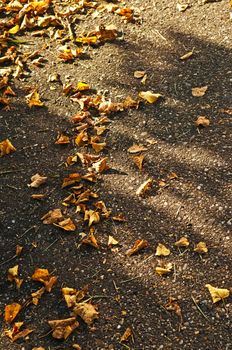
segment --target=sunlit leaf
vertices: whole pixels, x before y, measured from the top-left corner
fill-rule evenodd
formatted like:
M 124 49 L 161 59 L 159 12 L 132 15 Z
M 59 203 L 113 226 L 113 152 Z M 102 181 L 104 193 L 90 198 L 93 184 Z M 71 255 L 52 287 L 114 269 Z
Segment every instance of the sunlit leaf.
M 215 303 L 221 301 L 219 300 L 223 300 L 228 297 L 229 297 L 230 293 L 231 292 L 227 289 L 224 289 L 216 288 L 209 284 L 206 284 L 205 287 L 207 287 L 211 295 L 214 304 Z
M 79 323 L 77 322 L 75 317 L 71 317 L 71 318 L 59 320 L 54 320 L 48 321 L 48 323 L 52 329 L 52 336 L 56 339 L 67 339 L 72 332 L 79 326 Z
M 96 306 L 89 303 L 81 302 L 83 303 L 78 303 L 73 310 L 74 314 L 80 316 L 87 325 L 92 325 L 93 321 L 98 318 L 99 318 L 99 313 L 96 309 Z
M 195 120 L 195 125 L 199 127 L 199 126 L 206 127 L 204 126 L 208 126 L 210 125 L 210 121 L 207 117 L 203 116 L 198 116 L 196 122 Z
M 136 195 L 140 195 L 139 196 L 144 194 L 146 192 L 151 188 L 153 183 L 153 179 L 149 178 L 149 179 L 145 181 L 145 182 L 141 184 L 139 188 L 137 189 L 136 194 Z
M 12 144 L 9 139 L 7 139 L 0 142 L 0 157 L 1 157 L 5 155 L 9 154 L 15 151 L 16 151 L 16 149 Z
M 156 102 L 162 95 L 158 93 L 154 93 L 151 91 L 142 91 L 140 92 L 139 93 L 139 97 L 140 97 L 146 101 L 152 104 Z
M 143 239 L 138 239 L 140 240 L 136 240 L 133 246 L 133 247 L 128 250 L 127 249 L 126 255 L 129 256 L 130 256 L 136 253 L 142 249 L 146 248 L 148 247 L 148 243 L 147 241 Z
M 188 247 L 190 243 L 189 242 L 187 238 L 185 237 L 181 237 L 179 240 L 174 243 L 175 246 L 180 247 Z
M 129 337 L 132 337 L 133 335 L 132 329 L 129 327 L 128 327 L 123 334 L 120 339 L 121 342 L 125 342 L 128 341 Z
M 201 86 L 203 87 L 198 87 L 192 88 L 192 95 L 195 97 L 200 97 L 204 96 L 207 90 L 208 90 L 208 86 Z
M 166 256 L 170 255 L 170 250 L 163 245 L 164 244 L 158 243 L 158 246 L 157 246 L 155 255 L 158 256 Z
M 201 242 L 197 243 L 194 249 L 195 252 L 201 253 L 203 254 L 208 252 L 208 250 L 207 246 L 205 242 Z
M 4 318 L 7 323 L 11 323 L 15 318 L 18 314 L 22 308 L 23 307 L 19 304 L 17 303 L 13 303 L 5 306 L 5 311 Z
M 31 177 L 31 182 L 32 180 L 31 184 L 28 185 L 28 186 L 33 188 L 37 188 L 43 184 L 47 181 L 47 177 L 42 176 L 37 173 L 38 174 L 36 174 Z

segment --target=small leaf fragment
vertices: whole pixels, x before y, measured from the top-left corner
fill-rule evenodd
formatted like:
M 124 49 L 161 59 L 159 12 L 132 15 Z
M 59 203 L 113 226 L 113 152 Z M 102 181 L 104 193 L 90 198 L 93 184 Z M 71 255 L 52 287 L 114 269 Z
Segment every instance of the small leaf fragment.
M 38 281 L 44 284 L 45 286 L 46 291 L 51 292 L 51 290 L 54 285 L 57 281 L 57 277 L 53 276 L 52 277 L 47 269 L 36 268 L 31 278 L 36 281 Z
M 133 159 L 134 162 L 137 167 L 138 167 L 139 171 L 142 171 L 143 167 L 144 157 L 145 159 L 144 155 L 137 155 L 139 156 L 134 156 Z
M 180 60 L 186 60 L 191 57 L 193 56 L 193 51 L 191 51 L 185 54 L 180 57 Z
M 230 291 L 228 289 L 224 289 L 216 288 L 209 284 L 206 284 L 205 287 L 207 287 L 211 295 L 213 302 L 214 303 L 219 302 L 219 301 L 224 299 L 230 296 Z
M 79 323 L 77 322 L 75 317 L 71 317 L 71 318 L 59 320 L 54 320 L 48 321 L 48 323 L 52 329 L 52 336 L 56 339 L 67 339 L 72 332 L 79 326 Z
M 151 91 L 142 91 L 140 92 L 139 93 L 139 97 L 140 97 L 146 101 L 151 104 L 155 103 L 162 95 L 158 93 L 154 93 Z
M 23 307 L 19 304 L 17 303 L 13 303 L 5 306 L 5 311 L 4 318 L 7 323 L 11 323 L 15 318 L 22 308 Z
M 168 264 L 163 264 L 163 266 L 158 266 L 155 268 L 155 272 L 159 275 L 163 275 L 167 274 L 171 272 L 173 267 L 172 263 L 166 263 Z
M 201 126 L 203 127 L 208 126 L 210 125 L 210 121 L 207 117 L 203 116 L 198 116 L 197 121 L 196 119 L 195 124 L 197 127 Z
M 153 183 L 153 179 L 149 178 L 149 179 L 145 181 L 145 182 L 141 184 L 139 188 L 137 189 L 136 194 L 137 195 L 139 196 L 144 194 L 146 192 L 151 188 Z
M 180 247 L 188 247 L 190 243 L 189 242 L 187 238 L 185 237 L 181 237 L 179 240 L 174 243 L 175 246 Z
M 12 144 L 9 139 L 7 139 L 0 142 L 0 157 L 5 156 L 3 155 L 7 155 L 15 151 L 16 151 L 16 149 Z
M 120 244 L 119 243 L 113 236 L 109 235 L 108 238 L 108 244 L 106 244 L 110 247 L 116 245 Z
M 146 147 L 142 145 L 134 145 L 130 147 L 127 151 L 131 154 L 139 153 L 145 151 L 147 151 L 147 147 Z
M 90 326 L 92 324 L 95 319 L 99 318 L 99 313 L 96 309 L 96 306 L 92 304 L 83 302 L 81 303 L 77 303 L 74 309 L 73 310 L 74 314 L 80 316 L 86 324 Z
M 145 71 L 135 71 L 134 73 L 134 77 L 138 79 L 139 79 L 143 78 L 146 73 Z
M 36 174 L 31 177 L 31 182 L 32 180 L 31 184 L 28 185 L 28 186 L 33 188 L 37 188 L 43 184 L 47 181 L 47 177 L 42 176 L 37 173 L 38 174 Z
M 37 93 L 37 89 L 34 89 L 31 93 L 26 96 L 26 101 L 30 108 L 31 107 L 36 106 L 40 107 L 44 105 L 44 103 L 40 100 L 40 96 L 38 92 Z
M 54 225 L 66 231 L 74 231 L 76 230 L 76 226 L 72 220 L 70 219 L 72 218 L 68 218 L 64 220 L 63 220 L 58 223 L 54 223 Z
M 133 335 L 132 329 L 129 327 L 128 327 L 123 334 L 120 339 L 121 342 L 125 342 L 128 341 L 129 337 L 132 337 Z
M 163 245 L 164 244 L 158 243 L 158 246 L 157 246 L 155 255 L 158 256 L 166 256 L 170 255 L 170 250 Z
M 197 243 L 197 244 L 194 249 L 194 251 L 202 254 L 203 253 L 207 253 L 208 251 L 208 250 L 207 246 L 205 242 L 201 242 Z
M 187 4 L 183 4 L 177 3 L 176 8 L 179 12 L 183 12 L 190 6 Z
M 198 87 L 192 88 L 192 95 L 195 97 L 200 97 L 204 96 L 207 90 L 208 90 L 208 86 L 201 86 L 203 87 Z
M 142 249 L 146 248 L 148 247 L 148 243 L 147 241 L 143 239 L 138 239 L 140 240 L 136 240 L 133 246 L 133 247 L 128 250 L 127 249 L 126 255 L 129 256 L 130 256 L 136 253 Z

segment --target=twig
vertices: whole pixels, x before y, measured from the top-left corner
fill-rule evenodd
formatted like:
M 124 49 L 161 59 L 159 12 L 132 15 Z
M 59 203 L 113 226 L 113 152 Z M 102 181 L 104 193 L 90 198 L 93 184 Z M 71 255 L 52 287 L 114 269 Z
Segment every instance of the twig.
M 198 310 L 206 320 L 211 321 L 209 319 L 204 313 L 201 309 L 192 295 L 191 296 L 191 297 L 195 306 L 196 306 Z
M 119 290 L 119 286 L 118 288 L 114 280 L 112 280 L 114 287 L 117 293 Z
M 173 282 L 177 281 L 176 280 L 177 273 L 176 272 L 176 266 L 174 263 L 173 266 L 174 273 L 173 276 L 174 274 Z
M 163 40 L 167 42 L 167 40 L 159 31 L 155 29 L 155 31 Z
M 56 243 L 60 238 L 55 239 L 49 246 L 48 246 L 43 250 L 46 251 Z
M 85 300 L 84 301 L 85 303 L 93 299 L 100 298 L 98 299 L 105 298 L 112 298 L 112 296 L 106 295 L 94 295 L 96 296 L 92 296 Z
M 120 346 L 121 345 L 127 349 L 129 349 L 130 350 L 131 348 L 125 344 L 124 344 L 120 342 Z
M 34 228 L 36 228 L 36 225 L 35 225 L 31 227 L 24 232 L 19 238 L 22 238 L 23 236 Z
M 45 337 L 51 333 L 52 333 L 54 329 L 51 329 L 50 331 L 43 335 L 38 337 L 40 339 L 44 338 Z
M 137 276 L 123 281 L 120 283 L 126 283 L 136 279 L 141 278 L 141 276 Z
M 1 263 L 0 262 L 0 266 L 1 266 L 13 260 L 17 257 L 16 253 L 14 256 L 6 260 Z
M 12 170 L 8 170 L 2 171 L 0 172 L 0 176 L 3 175 L 17 172 L 21 172 L 24 170 L 16 169 L 18 170 L 13 169 Z
M 143 261 L 138 264 L 139 265 L 140 265 L 149 260 L 155 255 L 153 254 L 151 254 L 151 255 L 143 260 Z

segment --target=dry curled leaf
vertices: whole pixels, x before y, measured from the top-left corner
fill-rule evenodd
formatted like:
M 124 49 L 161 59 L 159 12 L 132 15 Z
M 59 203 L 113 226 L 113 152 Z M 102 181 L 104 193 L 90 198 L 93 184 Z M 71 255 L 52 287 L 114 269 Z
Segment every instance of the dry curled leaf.
M 47 181 L 47 177 L 44 177 L 40 175 L 38 173 L 36 174 L 31 177 L 31 182 L 32 180 L 31 184 L 28 185 L 28 186 L 33 188 L 37 188 L 43 184 Z
M 193 51 L 189 51 L 191 52 L 188 52 L 180 57 L 181 60 L 186 60 L 191 57 L 193 56 Z
M 187 4 L 183 4 L 177 3 L 176 8 L 179 12 L 183 12 L 190 6 Z
M 172 263 L 168 263 L 166 264 L 162 264 L 162 266 L 158 266 L 155 268 L 155 272 L 159 275 L 163 275 L 167 274 L 171 272 L 173 267 Z
M 201 126 L 203 127 L 208 126 L 210 125 L 210 121 L 207 117 L 203 116 L 198 116 L 195 122 L 195 124 L 197 127 Z
M 37 89 L 34 89 L 31 93 L 26 96 L 26 101 L 30 108 L 31 107 L 36 106 L 40 107 L 44 105 L 44 103 L 40 100 L 40 96 L 38 92 L 37 93 Z
M 54 320 L 48 321 L 48 323 L 52 329 L 52 336 L 56 339 L 67 339 L 70 334 L 79 326 L 79 323 L 77 322 L 75 317 L 71 317 L 71 318 L 59 320 Z
M 190 243 L 189 242 L 187 238 L 185 237 L 181 237 L 179 240 L 174 243 L 175 246 L 180 247 L 188 247 Z
M 91 209 L 87 210 L 86 209 L 84 217 L 84 221 L 88 221 L 89 228 L 92 224 L 97 223 L 100 221 L 100 216 L 98 212 Z
M 158 93 L 154 93 L 151 91 L 142 91 L 140 92 L 139 93 L 139 97 L 140 97 L 146 101 L 151 104 L 155 103 L 162 95 Z
M 16 255 L 19 256 L 21 255 L 23 248 L 23 246 L 17 245 L 16 248 Z
M 119 243 L 113 236 L 109 235 L 108 237 L 108 241 L 107 245 L 110 247 L 116 245 L 120 244 Z
M 19 339 L 22 338 L 24 338 L 30 334 L 34 330 L 26 329 L 25 329 L 21 331 L 20 330 L 23 324 L 23 322 L 17 322 L 13 325 L 12 329 L 5 330 L 4 333 L 10 340 L 14 342 Z
M 20 279 L 18 276 L 18 267 L 20 266 L 16 265 L 13 267 L 8 269 L 8 275 L 7 277 L 8 281 L 12 282 L 14 281 L 16 285 L 16 288 L 19 289 L 20 289 L 21 285 L 23 281 L 23 279 Z
M 58 222 L 62 220 L 63 219 L 63 215 L 60 209 L 55 209 L 51 210 L 42 217 L 41 219 L 43 222 L 43 224 L 53 224 Z
M 40 200 L 45 198 L 48 196 L 45 194 L 33 194 L 32 193 L 31 198 L 38 200 Z
M 54 285 L 57 281 L 57 277 L 55 276 L 51 276 L 48 270 L 46 269 L 44 269 L 36 268 L 32 276 L 32 279 L 36 281 L 38 281 L 44 284 L 45 286 L 46 291 L 51 292 L 51 290 Z
M 140 186 L 137 190 L 136 193 L 136 195 L 140 195 L 139 196 L 144 194 L 146 192 L 151 188 L 153 183 L 153 179 L 150 178 L 147 180 L 142 184 Z
M 32 302 L 34 305 L 38 305 L 40 299 L 44 293 L 45 291 L 45 287 L 43 287 L 41 288 L 35 292 L 31 293 L 32 298 Z
M 142 249 L 146 248 L 148 247 L 148 243 L 147 241 L 143 239 L 138 239 L 140 240 L 136 240 L 133 246 L 133 247 L 128 250 L 127 249 L 126 255 L 129 256 L 133 255 L 134 254 Z
M 99 245 L 96 238 L 94 234 L 94 230 L 95 229 L 91 228 L 89 233 L 87 237 L 82 239 L 81 243 L 83 244 L 90 245 L 97 249 L 99 249 Z
M 158 256 L 166 256 L 170 255 L 170 250 L 163 245 L 164 244 L 158 243 L 158 246 L 157 246 L 155 255 Z
M 81 350 L 82 349 L 80 345 L 78 344 L 73 344 L 72 347 L 77 350 Z
M 143 78 L 146 73 L 145 71 L 135 71 L 134 73 L 134 77 L 138 79 L 139 79 Z
M 15 151 L 16 151 L 16 149 L 12 144 L 9 139 L 7 139 L 0 142 L 0 157 L 5 156 L 3 155 L 7 155 Z
M 5 306 L 5 311 L 4 318 L 7 323 L 11 323 L 15 318 L 18 314 L 22 308 L 23 307 L 19 304 L 17 303 L 13 303 Z
M 129 337 L 132 337 L 133 335 L 132 329 L 129 327 L 128 327 L 123 334 L 120 339 L 121 342 L 125 342 L 128 341 Z
M 96 306 L 92 304 L 83 302 L 82 303 L 78 303 L 73 310 L 74 314 L 80 316 L 86 324 L 90 326 L 93 322 L 95 319 L 99 318 L 99 313 L 96 309 Z
M 134 145 L 130 147 L 127 151 L 132 154 L 139 153 L 147 150 L 147 147 L 146 147 L 142 145 Z
M 194 249 L 195 252 L 202 253 L 207 253 L 208 251 L 208 250 L 207 246 L 205 242 L 201 242 L 197 243 Z
M 77 290 L 73 288 L 66 287 L 62 288 L 62 293 L 68 307 L 71 308 L 75 306 L 78 303 L 85 297 L 88 292 L 88 285 L 80 290 Z
M 173 311 L 180 317 L 182 317 L 181 309 L 178 303 L 177 302 L 176 298 L 170 297 L 169 298 L 168 302 L 164 305 L 165 309 L 169 311 Z
M 68 144 L 70 143 L 70 138 L 67 136 L 62 134 L 60 135 L 59 135 L 55 143 L 56 144 L 61 144 L 59 145 Z
M 62 188 L 64 188 L 79 182 L 81 181 L 81 175 L 78 173 L 72 173 L 70 174 L 66 177 L 64 179 L 62 184 Z
M 192 88 L 192 95 L 195 97 L 200 97 L 204 96 L 207 90 L 208 90 L 208 86 L 204 86 L 202 87 L 198 87 Z
M 66 231 L 74 231 L 76 230 L 76 226 L 72 220 L 70 219 L 72 218 L 68 218 L 63 220 L 58 223 L 54 223 L 54 225 Z
M 228 289 L 224 289 L 216 288 L 209 284 L 206 284 L 205 287 L 207 287 L 211 295 L 213 302 L 214 303 L 219 302 L 219 301 L 224 299 L 230 296 L 230 291 Z

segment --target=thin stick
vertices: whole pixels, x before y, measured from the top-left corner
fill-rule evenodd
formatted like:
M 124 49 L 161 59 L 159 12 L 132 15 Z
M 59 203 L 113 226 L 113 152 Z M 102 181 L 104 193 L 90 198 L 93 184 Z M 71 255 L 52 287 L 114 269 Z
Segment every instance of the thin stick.
M 14 256 L 8 259 L 1 263 L 0 262 L 0 266 L 1 266 L 13 260 L 18 256 L 16 255 L 14 255 Z
M 120 283 L 124 283 L 129 282 L 136 279 L 141 278 L 141 276 L 137 276 L 123 281 Z
M 8 170 L 2 171 L 0 172 L 0 176 L 3 175 L 11 173 L 19 172 L 23 171 L 19 169 L 15 170 L 11 169 L 13 170 Z
M 100 298 L 98 299 L 105 298 L 112 298 L 112 296 L 100 295 L 94 295 L 96 296 L 92 296 L 85 300 L 84 301 L 85 303 L 93 299 Z
M 31 227 L 24 232 L 19 238 L 22 238 L 23 236 L 34 228 L 36 228 L 35 224 L 34 226 Z
M 191 296 L 191 297 L 194 303 L 198 310 L 206 320 L 211 321 L 209 319 L 204 313 L 201 309 L 192 295 Z
M 120 342 L 120 346 L 121 345 L 127 349 L 129 349 L 130 350 L 131 348 L 125 344 L 124 344 Z
M 56 243 L 60 238 L 58 238 L 54 240 L 48 247 L 43 250 L 46 251 Z

